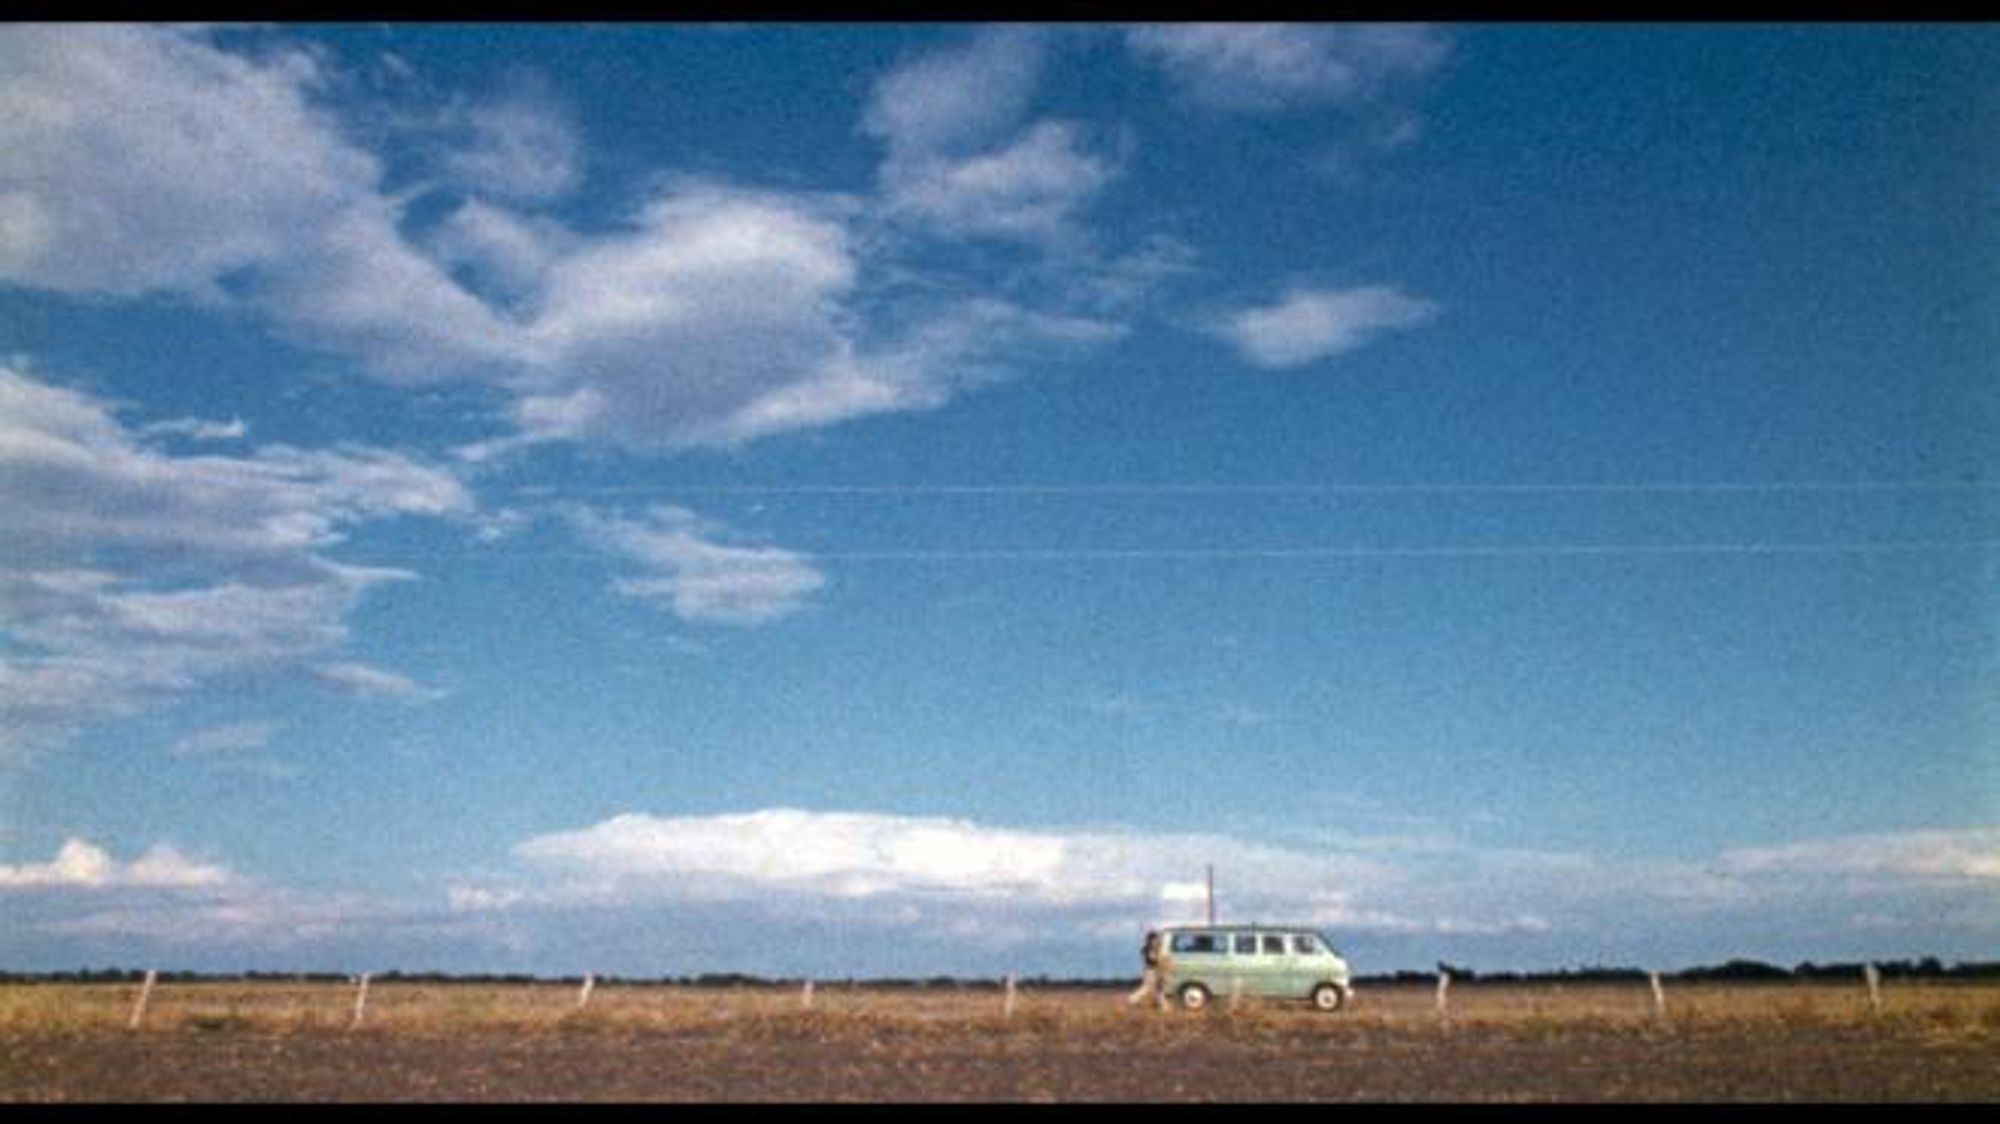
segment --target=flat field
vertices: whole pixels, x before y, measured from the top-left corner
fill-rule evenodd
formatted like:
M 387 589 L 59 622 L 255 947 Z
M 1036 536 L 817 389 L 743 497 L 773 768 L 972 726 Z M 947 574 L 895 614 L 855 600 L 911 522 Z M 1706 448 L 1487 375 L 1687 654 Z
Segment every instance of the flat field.
M 581 1011 L 576 986 L 373 983 L 357 1026 L 353 985 L 203 982 L 158 984 L 137 1030 L 127 1027 L 140 988 L 135 984 L 0 984 L 0 1102 L 317 1101 L 1432 1101 L 2000 1101 L 2000 985 L 1893 981 L 1884 985 L 1882 1010 L 1872 1012 L 1863 987 L 1820 984 L 1669 985 L 1662 1018 L 1646 985 L 1454 984 L 1442 1019 L 1429 986 L 1363 986 L 1351 1007 L 1331 1016 L 1284 1005 L 1218 1002 L 1202 1013 L 1128 1007 L 1121 991 L 1022 987 L 1009 1017 L 999 988 L 899 989 L 817 984 L 808 1009 L 799 988 L 724 989 L 628 984 L 597 986 Z

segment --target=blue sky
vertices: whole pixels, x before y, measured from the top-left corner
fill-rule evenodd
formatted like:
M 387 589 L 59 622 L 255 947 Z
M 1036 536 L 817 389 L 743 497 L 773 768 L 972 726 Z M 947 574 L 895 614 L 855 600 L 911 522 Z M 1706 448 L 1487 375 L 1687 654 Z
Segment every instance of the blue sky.
M 350 26 L 195 29 L 85 25 L 0 30 L 0 758 L 0 964 L 31 969 L 110 963 L 192 967 L 866 974 L 1126 972 L 1147 924 L 1199 917 L 1210 862 L 1223 917 L 1319 923 L 1365 972 L 1452 962 L 1499 967 L 1990 955 L 2000 934 L 2000 615 L 1995 615 L 1997 35 L 1973 26 Z

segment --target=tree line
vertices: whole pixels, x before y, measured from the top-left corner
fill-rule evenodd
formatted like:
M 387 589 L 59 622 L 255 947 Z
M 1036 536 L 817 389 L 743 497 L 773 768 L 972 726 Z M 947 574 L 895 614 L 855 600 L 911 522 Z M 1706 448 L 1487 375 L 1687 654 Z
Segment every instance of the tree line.
M 1434 983 L 1446 971 L 1455 983 L 1644 983 L 1652 973 L 1637 967 L 1596 965 L 1540 971 L 1480 971 L 1471 967 L 1440 963 L 1434 971 L 1399 970 L 1393 973 L 1355 976 L 1356 985 Z M 1663 979 L 1697 982 L 1852 980 L 1864 975 L 1864 962 L 1800 963 L 1788 968 L 1750 959 L 1732 959 L 1722 963 L 1659 973 Z M 800 986 L 804 977 L 775 977 L 732 972 L 652 976 L 595 975 L 595 986 L 634 984 L 711 988 Z M 1947 965 L 1934 956 L 1917 959 L 1873 962 L 1882 979 L 2000 979 L 2000 961 L 1963 961 Z M 544 976 L 522 973 L 460 973 L 391 970 L 369 973 L 373 981 L 482 985 L 582 984 L 582 975 Z M 280 972 L 263 971 L 215 972 L 161 970 L 156 978 L 162 983 L 229 982 L 346 983 L 356 978 L 352 973 L 318 971 Z M 814 978 L 820 986 L 920 989 L 997 988 L 1005 985 L 1003 979 L 939 975 L 926 977 Z M 140 983 L 146 970 L 105 967 L 41 972 L 0 971 L 0 982 Z M 1022 987 L 1130 988 L 1131 977 L 1091 978 L 1038 976 L 1019 978 Z

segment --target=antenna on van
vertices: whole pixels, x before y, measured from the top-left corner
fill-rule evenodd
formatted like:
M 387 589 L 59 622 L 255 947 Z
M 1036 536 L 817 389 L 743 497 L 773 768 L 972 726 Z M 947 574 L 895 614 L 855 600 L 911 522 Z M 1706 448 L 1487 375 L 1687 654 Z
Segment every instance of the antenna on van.
M 1207 922 L 1212 927 L 1216 922 L 1214 895 L 1214 868 L 1212 863 L 1207 865 Z

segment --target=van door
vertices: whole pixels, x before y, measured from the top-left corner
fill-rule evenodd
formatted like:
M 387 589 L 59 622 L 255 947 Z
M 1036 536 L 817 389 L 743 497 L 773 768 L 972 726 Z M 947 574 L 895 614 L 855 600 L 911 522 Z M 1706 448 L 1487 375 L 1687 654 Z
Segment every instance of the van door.
M 1259 973 L 1262 987 L 1258 993 L 1265 996 L 1285 996 L 1294 994 L 1291 978 L 1292 959 L 1289 953 L 1286 937 L 1281 934 L 1263 933 L 1258 935 L 1259 949 Z
M 1273 953 L 1282 951 L 1282 939 L 1271 934 L 1240 933 L 1232 935 L 1232 974 L 1241 981 L 1243 995 L 1261 997 L 1276 994 L 1282 986 L 1281 969 L 1285 957 Z
M 1213 994 L 1226 996 L 1228 987 L 1227 975 L 1230 963 L 1227 944 L 1229 936 L 1208 931 L 1181 930 L 1173 933 L 1169 945 L 1168 988 L 1177 989 L 1186 983 L 1200 983 Z
M 1258 952 L 1257 935 L 1245 933 L 1235 933 L 1230 936 L 1231 946 L 1230 968 L 1232 984 L 1240 988 L 1242 993 L 1247 996 L 1261 995 L 1264 987 L 1261 968 L 1262 958 Z

